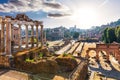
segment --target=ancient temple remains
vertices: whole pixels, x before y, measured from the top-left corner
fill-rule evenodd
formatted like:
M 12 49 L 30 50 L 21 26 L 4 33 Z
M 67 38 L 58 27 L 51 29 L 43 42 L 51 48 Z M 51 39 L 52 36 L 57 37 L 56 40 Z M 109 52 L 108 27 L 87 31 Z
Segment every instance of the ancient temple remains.
M 22 46 L 24 45 L 26 50 L 27 49 L 37 47 L 39 47 L 43 45 L 43 23 L 42 21 L 38 21 L 30 19 L 29 17 L 24 14 L 19 14 L 14 18 L 10 16 L 0 17 L 0 55 L 2 55 L 0 58 L 0 59 L 5 60 L 2 58 L 5 58 L 6 60 L 6 56 L 9 57 L 12 56 L 14 50 L 17 50 L 17 51 L 22 50 Z M 24 41 L 25 40 L 24 44 L 23 45 L 22 38 L 22 29 L 26 30 L 25 31 Z M 31 36 L 27 35 L 29 34 L 29 28 L 27 27 L 31 27 L 31 33 L 30 31 Z M 17 44 L 18 48 L 17 49 L 15 48 L 15 44 Z M 9 64 L 9 59 L 7 58 L 6 62 L 7 60 Z M 0 61 L 0 64 L 3 64 L 1 63 L 5 61 Z M 34 42 L 34 39 L 36 39 L 36 42 Z M 38 43 L 41 42 L 41 44 Z M 4 54 L 5 57 L 3 57 Z M 15 26 L 17 25 L 18 27 Z M 39 34 L 40 32 L 40 36 Z M 30 45 L 32 46 L 29 46 Z

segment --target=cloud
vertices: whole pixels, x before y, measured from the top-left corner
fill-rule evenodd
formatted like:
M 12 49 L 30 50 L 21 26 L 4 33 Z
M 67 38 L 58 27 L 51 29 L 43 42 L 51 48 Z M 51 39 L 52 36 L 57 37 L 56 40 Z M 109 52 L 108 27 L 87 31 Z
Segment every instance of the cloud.
M 41 10 L 48 13 L 51 12 L 57 11 L 60 12 L 67 12 L 69 9 L 67 6 L 63 5 L 55 0 L 9 0 L 8 3 L 0 4 L 0 12 L 21 12 L 36 11 L 40 11 Z
M 61 8 L 61 4 L 59 3 L 44 3 L 45 6 L 48 7 L 60 9 Z
M 56 18 L 69 16 L 72 14 L 64 13 L 50 13 L 49 12 L 48 17 L 52 18 Z

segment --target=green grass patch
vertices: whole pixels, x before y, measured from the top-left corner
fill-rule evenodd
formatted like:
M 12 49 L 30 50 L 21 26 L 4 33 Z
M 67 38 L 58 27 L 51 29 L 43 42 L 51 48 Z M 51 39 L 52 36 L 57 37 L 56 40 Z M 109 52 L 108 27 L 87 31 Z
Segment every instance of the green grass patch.
M 26 58 L 25 62 L 34 62 L 34 59 Z
M 39 58 L 43 58 L 43 53 L 40 52 L 39 54 Z

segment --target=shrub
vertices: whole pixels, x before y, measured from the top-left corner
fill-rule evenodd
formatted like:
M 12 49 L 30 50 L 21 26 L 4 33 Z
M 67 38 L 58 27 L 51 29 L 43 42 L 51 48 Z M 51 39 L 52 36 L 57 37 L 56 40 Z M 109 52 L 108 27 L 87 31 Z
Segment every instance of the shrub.
M 42 58 L 43 58 L 43 53 L 39 53 L 39 57 Z
M 67 57 L 69 55 L 65 53 L 64 52 L 63 57 Z
M 46 43 L 47 48 L 49 45 L 49 43 Z
M 34 59 L 26 58 L 25 62 L 34 62 Z
M 64 53 L 65 54 L 63 54 L 58 57 L 66 57 L 70 58 L 75 59 L 75 57 L 73 55 Z

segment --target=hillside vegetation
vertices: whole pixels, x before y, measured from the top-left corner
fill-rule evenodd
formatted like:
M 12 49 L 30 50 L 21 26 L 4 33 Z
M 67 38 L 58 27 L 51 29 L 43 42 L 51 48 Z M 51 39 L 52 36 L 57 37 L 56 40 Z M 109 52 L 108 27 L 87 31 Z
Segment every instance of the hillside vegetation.
M 102 37 L 102 39 L 105 43 L 109 43 L 116 42 L 120 43 L 120 26 L 114 28 L 108 27 L 104 30 Z

